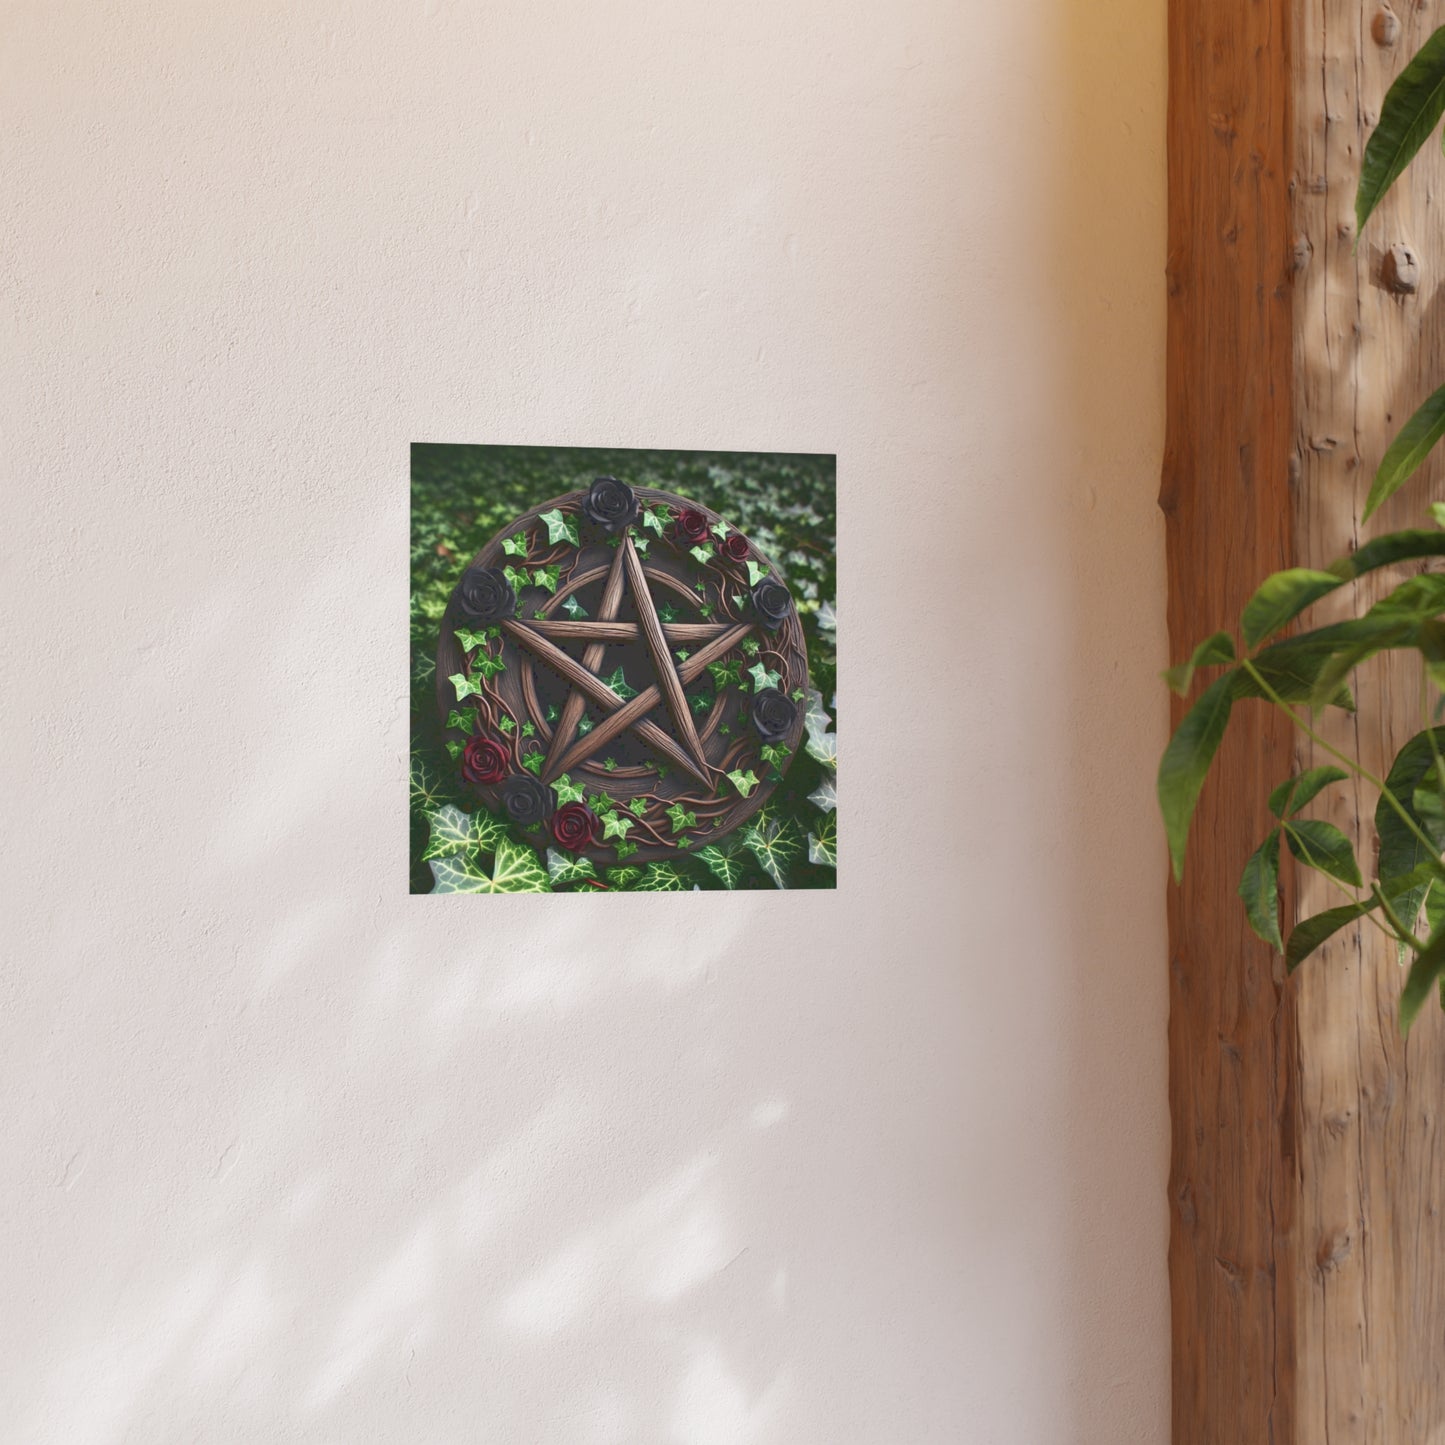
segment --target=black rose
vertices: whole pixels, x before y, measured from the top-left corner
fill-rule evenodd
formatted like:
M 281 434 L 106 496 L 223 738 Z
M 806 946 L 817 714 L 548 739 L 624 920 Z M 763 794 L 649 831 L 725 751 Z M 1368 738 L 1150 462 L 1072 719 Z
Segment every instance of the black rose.
M 582 503 L 583 513 L 593 522 L 611 531 L 618 531 L 637 519 L 639 506 L 632 488 L 614 477 L 596 477 Z
M 775 742 L 786 736 L 795 724 L 797 716 L 797 708 L 793 702 L 776 689 L 769 688 L 757 693 L 752 703 L 751 714 L 753 724 L 760 737 L 766 742 Z
M 792 600 L 786 588 L 768 576 L 753 588 L 751 595 L 753 606 L 770 630 L 775 630 L 788 616 L 792 606 Z
M 467 569 L 457 586 L 456 595 L 459 607 L 465 616 L 474 622 L 493 623 L 514 615 L 516 610 L 516 597 L 512 586 L 501 569 L 473 567 Z
M 552 790 L 534 777 L 524 774 L 511 777 L 502 788 L 502 802 L 510 818 L 520 826 L 529 827 L 543 822 L 552 813 L 553 801 Z

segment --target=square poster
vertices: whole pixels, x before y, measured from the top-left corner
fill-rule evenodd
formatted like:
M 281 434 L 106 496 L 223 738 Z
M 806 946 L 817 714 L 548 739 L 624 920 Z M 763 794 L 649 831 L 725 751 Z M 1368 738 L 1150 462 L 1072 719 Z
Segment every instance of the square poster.
M 681 892 L 710 889 L 833 888 L 837 869 L 836 465 L 833 455 L 537 448 L 417 443 L 411 458 L 411 891 L 420 893 Z

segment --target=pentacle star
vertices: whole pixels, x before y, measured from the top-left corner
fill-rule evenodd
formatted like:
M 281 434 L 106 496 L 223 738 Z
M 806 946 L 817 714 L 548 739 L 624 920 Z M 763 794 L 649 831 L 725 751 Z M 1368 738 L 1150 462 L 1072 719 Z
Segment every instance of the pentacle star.
M 628 531 L 622 536 L 609 570 L 596 620 L 502 621 L 501 626 L 513 641 L 572 684 L 541 770 L 541 780 L 548 783 L 587 760 L 627 729 L 656 752 L 709 787 L 713 770 L 707 760 L 683 689 L 754 630 L 752 623 L 665 624 L 660 621 L 640 556 Z M 658 681 L 626 700 L 598 675 L 608 643 L 635 641 L 640 631 Z M 578 726 L 589 700 L 609 715 L 579 739 Z M 617 621 L 625 584 L 631 592 L 638 623 Z M 648 717 L 660 705 L 665 706 L 676 731 L 676 739 Z M 567 639 L 588 641 L 580 664 L 556 644 Z M 673 650 L 685 644 L 703 644 L 683 661 L 676 661 Z

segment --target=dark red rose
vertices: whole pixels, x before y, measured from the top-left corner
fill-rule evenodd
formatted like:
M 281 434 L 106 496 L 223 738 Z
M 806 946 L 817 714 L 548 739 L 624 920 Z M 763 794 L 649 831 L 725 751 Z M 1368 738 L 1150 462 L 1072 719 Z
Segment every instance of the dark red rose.
M 696 545 L 706 541 L 709 531 L 709 523 L 705 514 L 695 509 L 685 509 L 677 515 L 674 524 L 674 532 L 676 537 L 688 545 Z
M 489 785 L 498 783 L 506 776 L 509 766 L 508 754 L 499 744 L 488 738 L 473 736 L 466 744 L 461 761 L 461 772 L 469 782 Z
M 743 561 L 749 556 L 749 547 L 747 541 L 741 534 L 731 533 L 720 545 L 720 549 L 727 558 L 734 561 Z
M 552 820 L 552 833 L 555 840 L 561 847 L 574 852 L 581 851 L 595 842 L 600 826 L 600 821 L 595 813 L 581 802 L 571 802 L 558 809 Z

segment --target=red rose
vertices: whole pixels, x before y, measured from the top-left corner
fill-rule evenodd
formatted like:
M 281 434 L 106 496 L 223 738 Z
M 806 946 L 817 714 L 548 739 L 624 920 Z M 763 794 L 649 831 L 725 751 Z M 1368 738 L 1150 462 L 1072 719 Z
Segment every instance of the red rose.
M 462 755 L 461 768 L 464 777 L 470 782 L 480 784 L 494 784 L 500 782 L 509 770 L 509 756 L 500 745 L 488 738 L 474 736 L 468 740 Z
M 731 533 L 721 544 L 720 549 L 725 556 L 731 560 L 741 562 L 749 556 L 749 547 L 747 541 L 741 534 Z
M 706 540 L 709 532 L 709 523 L 704 513 L 694 509 L 685 509 L 679 513 L 674 523 L 675 535 L 681 540 L 690 545 L 700 544 Z
M 600 822 L 596 814 L 582 802 L 571 802 L 558 809 L 552 820 L 552 831 L 554 839 L 561 847 L 574 852 L 580 851 L 593 843 L 600 827 Z

